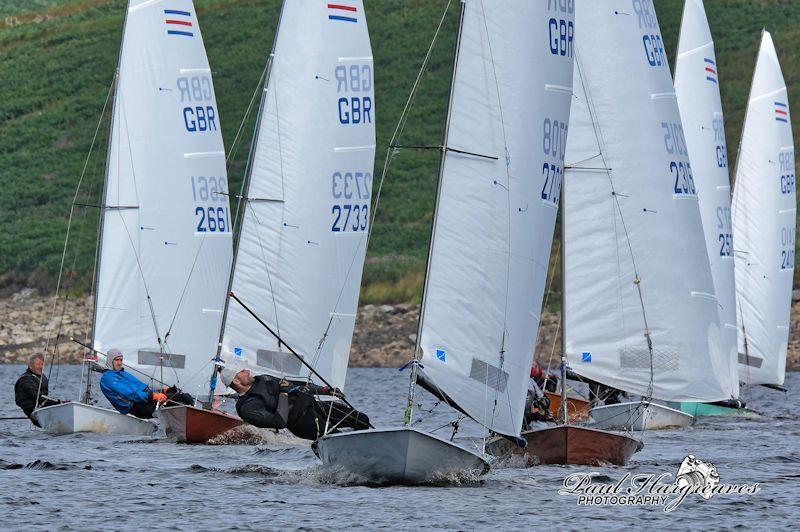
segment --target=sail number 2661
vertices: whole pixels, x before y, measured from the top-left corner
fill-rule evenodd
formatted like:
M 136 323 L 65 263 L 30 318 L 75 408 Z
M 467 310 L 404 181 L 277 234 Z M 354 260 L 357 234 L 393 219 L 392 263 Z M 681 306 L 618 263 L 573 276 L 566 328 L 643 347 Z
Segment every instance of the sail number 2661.
M 191 182 L 193 198 L 196 203 L 194 210 L 196 229 L 196 233 L 231 233 L 231 227 L 226 182 L 225 177 L 205 176 L 191 176 Z

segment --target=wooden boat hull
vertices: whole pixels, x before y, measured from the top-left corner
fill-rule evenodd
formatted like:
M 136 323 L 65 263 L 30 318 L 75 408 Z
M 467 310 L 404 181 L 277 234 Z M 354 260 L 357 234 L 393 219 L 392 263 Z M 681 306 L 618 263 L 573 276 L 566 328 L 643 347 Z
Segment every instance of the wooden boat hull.
M 650 402 L 626 402 L 616 404 L 599 406 L 590 410 L 590 414 L 594 422 L 593 427 L 608 430 L 628 430 L 637 431 L 687 427 L 695 423 L 695 418 L 691 415 L 666 406 Z
M 568 417 L 570 422 L 585 421 L 590 419 L 589 410 L 590 412 L 590 404 L 588 400 L 576 397 L 567 397 L 567 405 Z M 549 411 L 552 417 L 556 419 L 561 419 L 561 395 L 557 393 L 546 391 L 545 394 L 550 400 L 550 404 Z
M 35 410 L 33 415 L 46 432 L 59 435 L 81 432 L 90 432 L 127 435 L 139 435 L 143 436 L 152 435 L 157 429 L 155 423 L 128 415 L 122 414 L 114 410 L 76 402 L 68 402 Z
M 311 447 L 325 465 L 337 467 L 354 474 L 372 483 L 386 484 L 415 485 L 443 482 L 455 475 L 471 474 L 480 475 L 489 471 L 489 465 L 482 457 L 452 442 L 410 427 L 389 429 L 374 429 L 333 434 L 321 437 Z
M 206 443 L 212 438 L 244 424 L 240 418 L 220 411 L 203 409 L 187 405 L 179 405 L 162 408 L 156 411 L 156 415 L 165 432 L 166 436 L 170 438 L 175 438 L 177 442 L 182 443 L 199 444 Z
M 522 457 L 526 468 L 536 465 L 587 465 L 591 466 L 608 465 L 625 466 L 633 454 L 641 450 L 644 445 L 641 441 L 626 435 L 592 428 L 567 425 L 556 426 L 522 432 L 522 436 L 528 440 L 527 446 L 521 448 L 504 438 L 494 437 L 487 442 L 487 452 L 501 459 L 513 459 L 513 457 Z
M 691 402 L 683 402 L 679 404 L 681 411 L 696 417 L 707 416 L 754 416 L 759 414 L 755 411 L 747 408 L 735 408 L 705 403 Z

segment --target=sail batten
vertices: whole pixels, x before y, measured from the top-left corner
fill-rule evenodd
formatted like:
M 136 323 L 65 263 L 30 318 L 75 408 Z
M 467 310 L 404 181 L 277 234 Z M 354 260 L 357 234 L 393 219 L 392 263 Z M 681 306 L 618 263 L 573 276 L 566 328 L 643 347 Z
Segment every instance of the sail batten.
M 231 237 L 224 149 L 211 74 L 192 0 L 158 1 L 130 0 L 121 46 L 104 193 L 93 336 L 93 346 L 102 352 L 115 346 L 126 355 L 125 363 L 147 375 L 160 379 L 177 384 L 192 394 L 202 393 L 216 340 L 213 330 L 219 328 L 221 314 L 205 310 L 223 307 L 226 273 L 231 261 Z M 184 34 L 173 34 L 164 9 L 179 9 Z
M 330 18 L 326 4 L 307 5 L 288 1 L 283 4 L 262 101 L 243 213 L 231 289 L 268 325 L 330 384 L 343 389 L 354 326 L 372 204 L 372 177 L 375 147 L 375 113 L 373 61 L 363 5 L 361 1 L 348 3 L 354 10 L 348 21 Z M 259 372 L 300 379 L 310 378 L 309 372 L 275 337 L 259 326 L 241 306 L 229 300 L 222 339 L 222 357 L 229 361 L 244 359 Z
M 697 296 L 715 293 L 708 262 L 692 168 L 654 6 L 650 0 L 642 0 L 640 16 L 630 17 L 605 2 L 576 1 L 578 34 L 576 38 L 575 91 L 570 118 L 565 185 L 565 314 L 566 354 L 573 371 L 589 379 L 633 393 L 665 400 L 712 401 L 728 399 L 734 394 L 728 378 L 717 377 L 708 352 L 718 348 L 721 327 L 714 298 Z
M 450 105 L 419 334 L 419 348 L 424 375 L 468 415 L 492 431 L 509 435 L 519 434 L 540 311 L 558 201 L 572 82 L 573 11 L 531 2 L 506 1 L 488 10 L 480 0 L 465 1 L 451 92 Z M 552 35 L 550 23 L 564 28 L 564 42 L 551 47 L 547 36 Z
M 764 31 L 753 77 L 738 156 L 732 206 L 737 314 L 739 377 L 744 383 L 780 385 L 784 382 L 795 256 L 796 194 L 793 138 L 790 119 L 788 95 L 775 48 L 769 33 Z

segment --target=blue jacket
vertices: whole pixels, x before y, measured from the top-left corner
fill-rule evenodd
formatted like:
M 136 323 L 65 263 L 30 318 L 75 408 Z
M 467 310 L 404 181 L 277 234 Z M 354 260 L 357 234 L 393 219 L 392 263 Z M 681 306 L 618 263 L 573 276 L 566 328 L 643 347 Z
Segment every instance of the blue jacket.
M 103 393 L 108 400 L 120 413 L 127 414 L 130 410 L 134 402 L 146 402 L 150 400 L 152 396 L 152 392 L 145 384 L 129 373 L 125 372 L 124 368 L 118 371 L 108 370 L 104 372 L 100 380 L 100 386 Z

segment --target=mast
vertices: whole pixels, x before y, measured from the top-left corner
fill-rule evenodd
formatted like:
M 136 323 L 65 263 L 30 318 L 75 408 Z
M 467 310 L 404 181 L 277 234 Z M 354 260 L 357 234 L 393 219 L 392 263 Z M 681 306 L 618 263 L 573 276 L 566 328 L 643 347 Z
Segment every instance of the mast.
M 211 409 L 213 401 L 213 397 L 216 386 L 216 377 L 219 370 L 220 357 L 230 301 L 230 294 L 232 287 L 237 260 L 241 235 L 241 230 L 247 207 L 247 201 L 253 169 L 253 153 L 258 144 L 265 101 L 273 64 L 276 45 L 280 31 L 285 5 L 285 0 L 281 5 L 281 10 L 268 61 L 266 74 L 264 78 L 258 113 L 247 161 L 242 189 L 238 202 L 241 207 L 241 217 L 237 216 L 239 220 L 239 229 L 234 242 L 233 254 L 226 293 L 224 306 L 217 347 L 209 383 L 209 399 L 206 408 Z
M 561 343 L 562 343 L 560 363 L 561 383 L 561 409 L 562 421 L 564 425 L 568 424 L 568 415 L 566 385 L 566 322 L 565 318 L 566 312 L 566 306 L 565 273 L 566 275 L 565 261 L 566 255 L 565 250 L 566 218 L 564 198 L 565 186 L 564 187 L 565 176 L 562 176 L 560 202 L 561 219 L 560 236 L 561 241 L 560 250 L 560 258 L 561 280 L 562 285 L 561 292 Z
M 105 224 L 106 206 L 106 195 L 109 173 L 114 129 L 116 114 L 116 106 L 119 90 L 120 67 L 125 40 L 128 12 L 131 0 L 127 0 L 125 8 L 122 29 L 122 33 L 118 56 L 117 68 L 114 77 L 114 91 L 111 104 L 111 114 L 109 126 L 109 135 L 106 153 L 106 160 L 102 190 L 100 200 L 100 218 L 93 284 L 94 288 L 93 298 L 91 344 L 94 348 L 97 314 L 98 286 L 99 285 L 100 265 L 102 258 L 103 233 Z M 91 367 L 87 364 L 87 385 L 80 402 L 88 404 L 91 398 L 90 388 L 91 384 Z
M 412 422 L 414 392 L 416 384 L 419 358 L 420 339 L 424 317 L 426 290 L 429 279 L 431 259 L 436 230 L 437 218 L 437 208 L 440 198 L 445 159 L 448 143 L 448 138 L 452 107 L 453 94 L 462 33 L 465 4 L 465 0 L 461 0 L 457 35 L 454 50 L 453 67 L 447 106 L 447 113 L 445 119 L 437 184 L 437 191 L 434 203 L 428 255 L 419 316 L 417 334 L 412 362 L 409 389 L 407 399 L 407 404 L 404 414 L 404 424 L 408 426 Z

